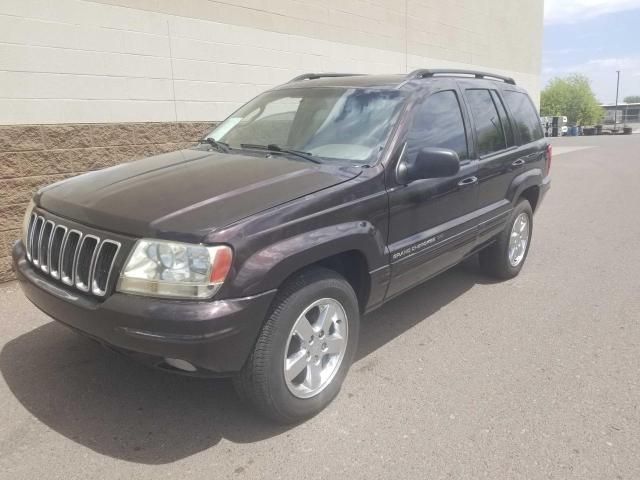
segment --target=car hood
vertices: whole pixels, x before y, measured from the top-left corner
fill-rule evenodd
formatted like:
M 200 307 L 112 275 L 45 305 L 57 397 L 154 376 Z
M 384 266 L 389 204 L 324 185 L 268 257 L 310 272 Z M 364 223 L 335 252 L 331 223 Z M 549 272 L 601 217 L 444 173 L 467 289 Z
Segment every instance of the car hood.
M 281 155 L 256 155 L 214 152 L 195 149 L 188 149 L 157 156 L 78 176 L 44 188 L 36 196 L 36 203 L 47 211 L 98 228 L 135 236 L 152 236 L 199 242 L 206 233 L 257 213 L 348 180 L 357 176 L 361 171 L 353 167 L 322 164 L 318 165 Z

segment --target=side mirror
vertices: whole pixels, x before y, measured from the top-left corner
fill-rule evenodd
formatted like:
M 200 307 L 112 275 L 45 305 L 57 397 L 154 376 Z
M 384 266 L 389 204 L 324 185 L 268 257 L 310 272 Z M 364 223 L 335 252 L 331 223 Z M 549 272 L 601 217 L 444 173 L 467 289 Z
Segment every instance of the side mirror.
M 458 155 L 455 151 L 449 149 L 432 147 L 428 147 L 420 150 L 412 163 L 401 161 L 398 170 L 398 176 L 400 181 L 407 184 L 416 180 L 425 179 L 450 177 L 458 173 L 460 168 L 460 161 Z

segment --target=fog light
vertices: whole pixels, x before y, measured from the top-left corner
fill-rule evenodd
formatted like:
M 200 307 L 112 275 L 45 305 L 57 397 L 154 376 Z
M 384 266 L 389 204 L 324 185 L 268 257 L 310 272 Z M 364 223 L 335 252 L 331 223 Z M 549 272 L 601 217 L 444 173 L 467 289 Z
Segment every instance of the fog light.
M 165 357 L 164 360 L 167 364 L 177 369 L 189 372 L 196 372 L 197 368 L 189 362 L 184 360 L 180 359 L 169 358 Z

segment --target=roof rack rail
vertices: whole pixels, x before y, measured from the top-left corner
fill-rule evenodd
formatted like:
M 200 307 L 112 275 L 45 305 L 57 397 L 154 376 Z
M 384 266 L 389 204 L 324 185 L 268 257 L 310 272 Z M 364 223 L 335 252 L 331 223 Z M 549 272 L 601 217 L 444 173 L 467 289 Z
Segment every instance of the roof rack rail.
M 323 78 L 328 77 L 339 77 L 358 76 L 364 74 L 350 73 L 306 73 L 301 75 L 297 76 L 289 81 L 288 83 L 291 83 L 303 80 L 311 80 Z
M 471 70 L 457 69 L 417 69 L 406 75 L 406 81 L 431 77 L 438 75 L 449 75 L 453 76 L 458 75 L 471 75 L 479 79 L 494 79 L 503 81 L 508 84 L 517 85 L 513 78 L 491 73 Z

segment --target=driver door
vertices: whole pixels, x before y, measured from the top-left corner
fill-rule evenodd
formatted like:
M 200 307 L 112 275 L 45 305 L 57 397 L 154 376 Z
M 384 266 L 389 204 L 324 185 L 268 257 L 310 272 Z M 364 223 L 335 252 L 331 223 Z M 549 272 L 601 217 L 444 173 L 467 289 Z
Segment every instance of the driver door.
M 453 177 L 418 180 L 406 185 L 396 185 L 389 190 L 390 214 L 388 243 L 391 262 L 391 279 L 386 298 L 392 297 L 422 282 L 463 259 L 474 248 L 477 224 L 473 213 L 477 208 L 478 196 L 477 161 L 469 159 L 470 126 L 456 85 L 452 82 L 450 87 L 431 93 L 413 108 L 413 116 L 400 162 L 411 161 L 420 149 L 427 147 L 439 147 L 453 150 L 458 153 L 461 162 L 460 171 Z

